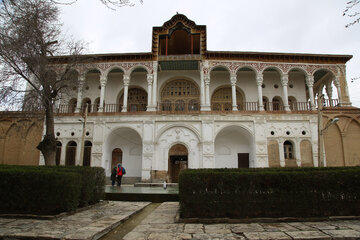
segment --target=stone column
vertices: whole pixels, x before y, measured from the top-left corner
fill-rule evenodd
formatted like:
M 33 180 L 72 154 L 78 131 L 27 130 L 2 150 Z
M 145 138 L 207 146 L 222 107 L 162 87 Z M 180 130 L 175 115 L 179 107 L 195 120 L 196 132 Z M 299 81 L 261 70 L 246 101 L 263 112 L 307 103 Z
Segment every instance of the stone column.
M 307 75 L 306 79 L 306 83 L 308 87 L 309 94 L 310 100 L 310 109 L 313 110 L 315 109 L 315 106 L 314 101 L 315 103 L 314 96 L 313 86 L 314 82 L 314 76 L 310 75 Z
M 152 90 L 153 78 L 154 78 L 153 74 L 147 74 L 148 91 L 148 97 L 147 101 L 148 101 L 147 107 L 147 111 L 155 111 L 155 108 L 152 103 Z
M 128 88 L 130 81 L 130 76 L 128 75 L 124 75 L 123 78 L 124 88 L 123 101 L 123 105 L 122 112 L 127 112 L 127 108 L 128 96 Z
M 204 72 L 205 68 L 202 66 L 201 65 L 200 72 L 200 103 L 201 109 L 202 111 L 205 107 L 205 89 L 204 76 Z
M 155 61 L 153 63 L 153 76 L 152 93 L 152 107 L 153 107 L 155 111 L 157 107 L 157 79 L 158 67 L 158 63 L 159 62 Z
M 288 74 L 283 74 L 281 78 L 281 82 L 283 87 L 283 100 L 285 111 L 290 111 L 289 105 L 288 102 L 288 88 L 287 90 L 288 82 Z
M 338 96 L 342 96 L 341 97 L 341 98 L 339 97 L 339 102 L 340 106 L 351 106 L 352 103 L 350 101 L 349 92 L 347 83 L 346 78 L 346 67 L 345 65 L 342 65 L 338 66 L 338 72 L 336 77 L 337 81 L 338 83 L 339 81 Z
M 100 92 L 100 97 L 99 110 L 97 111 L 102 112 L 104 111 L 104 103 L 105 91 L 107 80 L 107 76 L 106 76 L 102 74 L 101 73 L 100 80 L 101 89 Z
M 328 97 L 329 101 L 329 105 L 332 106 L 333 106 L 332 95 L 333 88 L 332 87 L 332 82 L 330 81 L 328 82 L 327 82 L 325 86 L 326 86 L 326 93 Z
M 86 76 L 82 75 L 79 77 L 78 88 L 77 101 L 76 108 L 75 112 L 78 113 L 81 111 L 82 96 L 84 83 L 85 83 L 85 77 Z
M 259 73 L 256 80 L 257 80 L 258 94 L 259 110 L 260 111 L 264 111 L 263 99 L 262 90 L 263 78 L 263 74 L 261 73 Z
M 281 167 L 285 167 L 285 163 L 284 152 L 284 140 L 280 140 L 279 143 L 279 149 L 280 165 Z
M 62 142 L 61 150 L 60 161 L 60 165 L 65 165 L 66 155 L 66 147 L 68 142 L 67 141 L 65 145 L 65 141 Z
M 237 106 L 236 89 L 236 83 L 237 79 L 236 75 L 231 75 L 230 79 L 232 90 L 232 109 L 233 111 L 237 111 L 238 110 Z
M 210 81 L 210 76 L 209 74 L 205 74 L 204 76 L 205 92 L 205 106 L 203 110 L 204 111 L 209 111 L 211 110 L 210 101 L 210 87 L 209 89 Z
M 336 77 L 334 80 L 334 84 L 337 89 L 337 91 L 339 102 L 339 106 L 342 106 L 343 100 L 341 92 L 341 87 L 339 79 Z

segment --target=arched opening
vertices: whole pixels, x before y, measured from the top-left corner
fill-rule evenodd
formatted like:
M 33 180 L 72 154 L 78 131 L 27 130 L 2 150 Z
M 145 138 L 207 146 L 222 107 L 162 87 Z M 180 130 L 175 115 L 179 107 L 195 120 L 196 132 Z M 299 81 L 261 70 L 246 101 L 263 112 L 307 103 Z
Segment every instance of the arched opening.
M 314 166 L 313 161 L 312 145 L 310 141 L 308 140 L 302 140 L 300 144 L 301 163 L 301 166 L 304 167 L 312 167 Z
M 74 166 L 75 164 L 76 153 L 77 143 L 73 141 L 71 141 L 67 144 L 66 151 L 66 156 L 65 165 L 70 166 Z
M 92 143 L 89 141 L 85 141 L 84 148 L 83 162 L 83 166 L 91 166 L 91 155 Z
M 294 159 L 294 155 L 293 144 L 289 141 L 285 141 L 284 144 L 284 158 L 287 159 Z
M 282 104 L 282 99 L 280 97 L 276 96 L 272 99 L 272 110 L 275 111 L 283 111 L 284 109 L 283 102 Z
M 237 126 L 230 126 L 221 130 L 217 135 L 215 139 L 215 168 L 248 168 L 252 165 L 252 161 L 254 157 L 254 146 L 253 139 L 250 133 L 246 130 L 241 127 Z
M 133 87 L 128 90 L 128 95 L 127 110 L 130 112 L 137 112 L 146 111 L 147 103 L 147 92 L 144 90 L 140 88 Z M 123 93 L 119 99 L 119 104 L 122 108 L 123 105 Z
M 189 111 L 190 112 L 199 110 L 199 105 L 200 93 L 198 88 L 196 84 L 189 80 L 183 79 L 177 79 L 168 82 L 162 89 L 161 94 L 161 104 L 160 108 L 162 111 L 177 112 L 185 112 Z
M 56 144 L 56 166 L 59 166 L 60 165 L 61 155 L 62 143 L 59 141 L 57 141 Z
M 289 106 L 291 111 L 297 111 L 298 109 L 297 105 L 297 101 L 295 97 L 291 96 L 289 96 L 288 99 Z
M 123 153 L 121 149 L 119 148 L 115 148 L 112 152 L 112 156 L 111 169 L 112 169 L 117 166 L 118 163 L 122 164 L 122 157 Z
M 69 101 L 68 110 L 67 112 L 70 113 L 74 113 L 76 109 L 77 101 L 77 99 L 75 98 L 73 98 Z
M 212 110 L 215 111 L 231 111 L 232 109 L 232 91 L 231 86 L 223 86 L 216 90 L 213 94 L 211 100 Z M 239 110 L 243 110 L 243 95 L 237 88 L 236 93 L 236 99 L 237 105 Z
M 323 101 L 323 105 L 324 107 L 337 106 L 339 102 L 341 97 L 341 91 L 340 86 L 336 87 L 337 86 L 334 86 L 335 75 L 330 70 L 326 69 L 319 69 L 314 72 L 313 77 L 314 75 L 314 84 L 313 88 L 314 94 L 317 98 L 315 102 L 316 104 L 318 98 L 322 95 L 324 95 L 322 101 Z
M 109 160 L 106 167 L 107 169 L 107 174 L 109 175 L 112 168 L 118 163 L 122 163 L 122 164 L 126 170 L 126 179 L 132 179 L 139 182 L 142 175 L 142 141 L 141 137 L 138 132 L 131 128 L 124 127 L 116 129 L 110 132 L 104 144 L 104 158 Z
M 169 160 L 168 167 L 169 181 L 172 182 L 178 182 L 178 178 L 180 171 L 187 168 L 188 166 L 188 151 L 186 147 L 182 144 L 177 144 L 173 146 L 172 146 L 169 151 Z
M 265 111 L 269 111 L 270 110 L 269 101 L 267 97 L 266 96 L 262 96 L 264 97 L 261 99 L 263 99 L 263 103 L 264 109 Z
M 99 111 L 100 103 L 100 98 L 99 97 L 95 99 L 94 102 L 93 108 L 93 112 L 98 112 Z
M 81 111 L 84 112 L 85 112 L 86 108 L 87 105 L 87 111 L 90 112 L 91 112 L 91 100 L 88 98 L 84 98 L 86 99 L 83 99 L 81 107 Z

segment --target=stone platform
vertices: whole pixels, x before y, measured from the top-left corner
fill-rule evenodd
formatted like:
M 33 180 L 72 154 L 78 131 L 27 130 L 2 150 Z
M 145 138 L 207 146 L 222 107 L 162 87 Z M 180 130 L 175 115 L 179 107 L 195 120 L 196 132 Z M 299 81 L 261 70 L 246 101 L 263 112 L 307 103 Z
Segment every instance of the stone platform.
M 97 239 L 110 231 L 121 223 L 127 220 L 131 216 L 141 210 L 149 204 L 148 202 L 107 202 L 109 203 L 99 204 L 94 206 L 86 210 L 67 216 L 62 217 L 58 219 L 49 220 L 27 219 L 5 218 L 0 218 L 0 239 L 24 239 L 28 238 L 37 239 L 41 238 L 44 239 Z
M 146 218 L 134 229 L 124 237 L 124 240 L 178 240 L 182 239 L 201 240 L 238 240 L 281 239 L 360 239 L 360 220 L 336 221 L 308 222 L 292 222 L 270 223 L 253 223 L 231 224 L 223 224 L 179 223 L 175 222 L 176 216 L 179 206 L 178 202 L 168 202 L 163 204 L 159 207 Z

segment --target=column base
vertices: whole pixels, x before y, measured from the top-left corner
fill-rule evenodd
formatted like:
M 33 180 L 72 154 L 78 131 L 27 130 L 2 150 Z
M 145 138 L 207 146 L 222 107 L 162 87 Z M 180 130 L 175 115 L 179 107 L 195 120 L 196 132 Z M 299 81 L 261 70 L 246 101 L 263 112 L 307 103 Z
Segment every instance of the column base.
M 150 106 L 146 108 L 148 109 L 145 111 L 151 112 L 155 112 L 156 111 L 156 107 L 154 106 Z
M 211 111 L 211 110 L 210 106 L 201 106 L 201 111 Z
M 238 110 L 237 106 L 232 106 L 232 111 L 238 111 Z
M 290 111 L 290 109 L 289 105 L 285 106 L 284 107 L 285 112 L 286 111 Z
M 104 107 L 99 107 L 98 112 L 103 112 L 104 111 Z

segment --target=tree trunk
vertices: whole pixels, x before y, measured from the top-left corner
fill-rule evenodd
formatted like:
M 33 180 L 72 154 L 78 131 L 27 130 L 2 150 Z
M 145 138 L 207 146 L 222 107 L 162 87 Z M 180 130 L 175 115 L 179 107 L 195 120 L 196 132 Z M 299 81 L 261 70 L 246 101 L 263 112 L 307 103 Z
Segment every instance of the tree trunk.
M 44 157 L 45 161 L 45 165 L 56 165 L 56 141 L 54 133 L 54 118 L 53 107 L 51 103 L 48 103 L 45 109 L 45 122 L 46 130 L 45 135 L 43 139 L 39 144 L 37 147 L 42 153 Z

